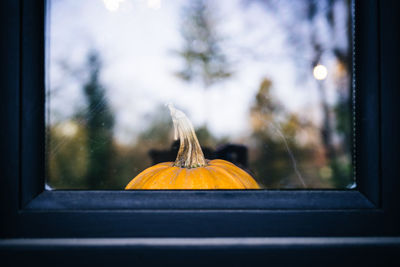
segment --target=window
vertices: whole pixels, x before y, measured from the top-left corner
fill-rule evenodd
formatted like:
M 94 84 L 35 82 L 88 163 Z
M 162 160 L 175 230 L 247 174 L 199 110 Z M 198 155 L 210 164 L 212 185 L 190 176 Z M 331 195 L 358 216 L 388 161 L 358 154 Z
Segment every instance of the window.
M 48 189 L 123 189 L 133 177 L 152 165 L 175 160 L 179 145 L 172 138 L 172 123 L 166 103 L 173 103 L 185 112 L 193 123 L 206 158 L 227 160 L 249 172 L 263 189 L 354 188 L 355 184 L 352 168 L 353 138 L 352 124 L 354 108 L 352 98 L 353 29 L 351 1 L 285 1 L 270 2 L 257 0 L 127 1 L 112 0 L 75 2 L 70 0 L 47 1 L 46 40 L 46 167 Z
M 399 82 L 397 78 L 398 36 L 391 20 L 398 21 L 395 1 L 355 1 L 356 41 L 355 49 L 356 117 L 356 166 L 357 186 L 356 190 L 331 190 L 189 191 L 103 191 L 45 190 L 45 148 L 44 41 L 44 3 L 39 1 L 4 1 L 6 14 L 0 16 L 6 27 L 1 28 L 5 47 L 1 52 L 7 66 L 1 74 L 1 118 L 4 126 L 0 140 L 4 152 L 1 163 L 2 177 L 0 190 L 2 223 L 0 235 L 13 238 L 18 237 L 180 237 L 297 237 L 380 236 L 399 235 L 399 182 L 397 178 L 397 159 L 399 126 L 394 123 L 399 113 L 397 102 Z

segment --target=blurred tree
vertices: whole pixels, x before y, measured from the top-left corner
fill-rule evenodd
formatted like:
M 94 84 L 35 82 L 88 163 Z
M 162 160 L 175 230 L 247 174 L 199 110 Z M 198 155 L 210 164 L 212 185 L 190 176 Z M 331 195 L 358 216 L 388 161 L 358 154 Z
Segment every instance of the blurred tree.
M 109 188 L 111 182 L 111 160 L 113 156 L 113 135 L 114 117 L 105 94 L 105 90 L 100 81 L 100 74 L 102 66 L 99 53 L 93 50 L 88 55 L 87 65 L 88 75 L 87 81 L 83 84 L 83 90 L 87 105 L 87 109 L 83 114 L 87 135 L 88 165 L 86 178 L 87 187 L 92 189 Z
M 173 127 L 172 122 L 168 108 L 163 105 L 160 105 L 154 109 L 151 113 L 146 116 L 146 120 L 148 121 L 148 125 L 139 135 L 136 143 L 144 143 L 148 144 L 147 148 L 151 147 L 151 144 L 155 145 L 159 147 L 163 147 L 167 146 L 172 139 L 173 135 L 172 134 Z
M 208 6 L 209 4 L 207 0 L 196 0 L 189 1 L 183 9 L 182 16 L 181 32 L 184 42 L 184 48 L 177 54 L 184 60 L 185 64 L 183 69 L 176 74 L 186 81 L 200 81 L 203 85 L 206 88 L 219 81 L 231 76 L 233 74 L 229 69 L 229 65 L 225 56 L 220 46 L 220 40 L 216 31 L 216 20 L 212 12 L 212 8 Z
M 196 135 L 202 147 L 215 147 L 220 143 L 226 141 L 224 138 L 219 138 L 221 139 L 216 138 L 208 128 L 207 126 L 202 126 L 195 129 Z
M 50 187 L 58 189 L 83 188 L 85 185 L 81 183 L 85 180 L 87 169 L 87 149 L 86 145 L 87 141 L 85 128 L 78 123 L 76 119 L 72 119 L 72 120 L 61 122 L 55 125 L 48 126 L 47 135 L 48 139 L 47 144 L 47 151 L 48 177 L 49 175 L 48 183 Z
M 351 101 L 349 101 L 350 92 L 347 88 L 351 88 L 350 79 L 347 79 L 348 83 L 344 85 L 340 86 L 340 81 L 335 81 L 339 85 L 337 89 L 339 97 L 335 105 L 332 108 L 329 103 L 325 92 L 326 88 L 321 81 L 317 81 L 320 95 L 323 114 L 323 123 L 321 129 L 321 138 L 323 142 L 327 159 L 331 168 L 335 186 L 342 188 L 347 186 L 351 183 L 350 170 L 350 159 L 342 161 L 339 158 L 341 153 L 343 159 L 346 154 L 340 152 L 345 152 L 351 156 Z M 334 5 L 340 0 L 327 0 L 325 12 L 321 10 L 321 8 L 316 1 L 310 0 L 305 2 L 307 5 L 307 16 L 310 23 L 314 28 L 310 38 L 310 43 L 314 51 L 311 68 L 315 67 L 321 60 L 322 55 L 330 50 L 336 57 L 338 65 L 343 64 L 343 71 L 349 71 L 349 64 L 351 60 L 350 52 L 352 39 L 351 32 L 351 17 L 350 10 L 351 2 L 346 0 L 348 14 L 347 15 L 347 32 L 348 42 L 347 46 L 341 47 L 334 43 L 329 45 L 325 44 L 319 40 L 318 36 L 316 16 L 320 13 L 324 15 L 333 35 L 334 33 L 336 14 L 334 11 Z M 344 139 L 340 147 L 335 143 L 333 136 L 336 134 Z
M 72 118 L 60 122 L 54 125 L 49 126 L 48 150 L 49 180 L 49 185 L 58 189 L 63 188 L 95 189 L 110 188 L 115 188 L 115 184 L 111 179 L 113 152 L 113 135 L 114 117 L 105 94 L 105 89 L 101 84 L 100 80 L 101 64 L 100 55 L 94 50 L 88 52 L 86 66 L 83 68 L 72 68 L 63 60 L 62 69 L 69 75 L 76 79 L 82 86 L 82 91 L 86 102 L 85 107 L 80 110 L 76 111 Z
M 305 130 L 312 131 L 317 128 L 309 123 L 302 123 L 296 115 L 288 112 L 271 94 L 271 90 L 272 82 L 268 79 L 264 79 L 261 84 L 250 112 L 250 119 L 253 130 L 250 166 L 251 170 L 254 170 L 254 176 L 261 184 L 267 188 L 301 188 L 306 186 L 312 188 L 330 187 L 329 181 L 323 182 L 319 181 L 318 176 L 318 167 L 316 168 L 315 156 L 319 156 L 309 147 L 314 146 L 309 139 L 305 143 L 309 146 L 301 146 L 296 140 L 298 133 Z M 307 181 L 304 180 L 300 169 L 304 166 L 308 166 Z
M 336 75 L 335 80 L 338 99 L 334 105 L 329 104 L 325 84 L 321 81 L 316 81 L 320 99 L 323 122 L 320 128 L 320 137 L 329 167 L 332 171 L 335 187 L 343 188 L 352 183 L 351 170 L 351 137 L 352 133 L 351 126 L 351 115 L 352 105 L 350 97 L 351 80 L 348 75 L 352 62 L 351 54 L 352 44 L 351 0 L 325 0 L 321 1 L 311 0 L 296 1 L 295 7 L 291 1 L 255 0 L 244 0 L 244 2 L 258 2 L 265 6 L 269 13 L 278 15 L 277 19 L 288 35 L 288 47 L 296 51 L 295 59 L 304 71 L 311 73 L 314 67 L 321 62 L 324 56 L 331 54 L 335 56 L 338 75 Z M 336 28 L 339 15 L 342 19 L 345 14 L 346 24 L 347 43 L 340 42 L 341 38 L 335 36 L 339 32 Z M 307 51 L 304 56 L 298 58 L 298 51 Z M 323 38 L 327 33 L 334 37 L 327 40 Z M 281 16 L 281 14 L 291 12 L 291 16 Z M 335 142 L 335 137 L 340 137 L 341 143 Z M 303 73 L 302 77 L 308 77 L 307 73 Z M 338 4 L 342 4 L 341 8 L 337 10 Z M 304 31 L 298 29 L 309 29 Z M 344 11 L 345 13 L 337 14 Z

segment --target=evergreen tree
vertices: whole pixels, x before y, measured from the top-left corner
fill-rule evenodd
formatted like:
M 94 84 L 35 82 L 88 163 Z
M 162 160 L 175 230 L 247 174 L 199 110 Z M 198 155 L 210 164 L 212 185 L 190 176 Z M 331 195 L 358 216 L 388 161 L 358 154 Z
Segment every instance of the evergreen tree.
M 216 31 L 216 22 L 211 9 L 208 5 L 206 0 L 190 1 L 183 9 L 183 18 L 181 32 L 184 42 L 183 50 L 178 52 L 185 62 L 185 67 L 177 73 L 179 77 L 187 81 L 192 81 L 197 80 L 201 82 L 205 88 L 223 79 L 231 76 L 232 74 L 229 70 L 227 60 L 220 46 L 220 39 Z
M 113 135 L 114 117 L 107 100 L 104 87 L 100 84 L 100 72 L 102 67 L 100 57 L 96 51 L 90 52 L 88 57 L 87 68 L 89 71 L 88 80 L 83 86 L 83 90 L 87 104 L 87 108 L 83 115 L 86 123 L 88 160 L 88 167 L 86 177 L 87 187 L 91 189 L 100 188 L 105 188 L 109 184 L 112 154 L 113 154 Z

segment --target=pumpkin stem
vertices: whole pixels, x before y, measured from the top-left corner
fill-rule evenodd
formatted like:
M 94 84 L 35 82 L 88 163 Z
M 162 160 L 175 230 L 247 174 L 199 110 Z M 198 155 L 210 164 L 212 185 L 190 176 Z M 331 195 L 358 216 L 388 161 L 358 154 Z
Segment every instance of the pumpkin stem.
M 193 168 L 205 166 L 207 165 L 205 158 L 198 140 L 191 122 L 183 112 L 175 108 L 172 103 L 167 104 L 170 111 L 174 127 L 174 140 L 180 139 L 180 147 L 175 161 L 174 166 L 188 168 Z

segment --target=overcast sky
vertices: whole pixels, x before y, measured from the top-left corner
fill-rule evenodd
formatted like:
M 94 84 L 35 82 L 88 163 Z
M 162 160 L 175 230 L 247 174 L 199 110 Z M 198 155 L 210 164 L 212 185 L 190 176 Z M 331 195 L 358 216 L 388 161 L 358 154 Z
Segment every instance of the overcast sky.
M 240 0 L 227 0 L 211 1 L 217 18 L 217 31 L 224 40 L 221 45 L 228 57 L 233 63 L 234 76 L 225 82 L 218 83 L 205 91 L 200 84 L 190 84 L 179 79 L 173 74 L 183 68 L 183 61 L 172 52 L 182 48 L 183 40 L 180 34 L 181 10 L 184 0 L 90 0 L 84 1 L 66 0 L 49 0 L 47 27 L 47 90 L 55 90 L 50 95 L 50 123 L 68 119 L 79 108 L 85 105 L 80 84 L 61 69 L 59 63 L 64 61 L 73 68 L 81 68 L 84 64 L 88 49 L 94 48 L 99 51 L 104 63 L 101 80 L 107 89 L 106 93 L 110 104 L 116 115 L 115 135 L 122 142 L 131 142 L 139 132 L 147 126 L 149 115 L 159 106 L 169 102 L 174 103 L 176 107 L 185 111 L 196 128 L 206 123 L 215 136 L 229 136 L 234 140 L 247 135 L 250 126 L 249 111 L 263 78 L 270 78 L 273 83 L 273 95 L 290 110 L 298 112 L 298 116 L 319 121 L 319 107 L 316 83 L 312 76 L 312 72 L 300 68 L 293 56 L 293 51 L 288 45 L 288 36 L 276 16 L 257 3 L 244 7 Z M 334 63 L 334 57 L 327 55 L 322 63 L 328 67 L 328 78 L 324 82 L 330 101 L 334 102 L 336 97 L 332 79 L 329 75 L 330 68 Z M 237 49 L 241 48 L 264 56 L 256 59 Z M 307 58 L 307 51 L 299 51 L 295 56 Z M 343 31 L 341 42 L 346 43 Z M 298 28 L 306 34 L 307 29 Z M 328 32 L 323 38 L 329 40 Z

